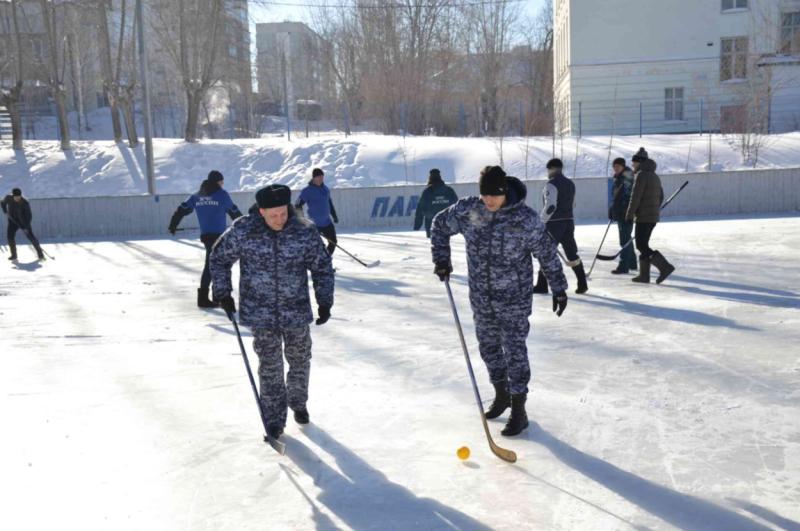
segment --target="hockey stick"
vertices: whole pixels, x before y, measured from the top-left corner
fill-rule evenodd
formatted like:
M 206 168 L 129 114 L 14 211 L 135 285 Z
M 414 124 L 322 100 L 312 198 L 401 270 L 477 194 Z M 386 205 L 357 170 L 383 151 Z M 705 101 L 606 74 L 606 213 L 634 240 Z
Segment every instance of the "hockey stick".
M 594 258 L 591 267 L 586 275 L 587 279 L 591 274 L 595 265 L 601 250 L 604 242 L 607 236 L 611 224 L 614 220 L 609 220 L 608 224 L 603 237 L 600 244 L 597 252 Z
M 369 263 L 366 263 L 355 256 L 339 245 L 338 242 L 334 242 L 326 237 L 325 238 L 326 240 L 332 243 L 339 249 L 357 262 L 363 266 L 367 268 L 372 268 L 381 264 L 380 259 Z
M 635 237 L 629 240 L 626 244 L 622 246 L 618 252 L 613 255 L 604 255 L 598 254 L 597 259 L 605 261 L 611 261 L 616 259 L 635 239 Z M 662 204 L 660 210 L 663 210 L 689 183 L 688 179 Z
M 463 333 L 449 282 L 449 279 L 445 279 L 445 283 L 453 315 L 465 358 L 476 401 L 480 414 L 486 436 L 491 450 L 494 454 L 505 461 L 513 463 L 517 460 L 516 452 L 497 446 L 491 436 L 486 418 L 484 413 L 481 399 Z
M 228 316 L 233 324 L 236 334 L 250 383 L 257 405 L 265 432 L 264 441 L 268 443 L 273 449 L 281 455 L 285 455 L 285 444 L 274 438 L 270 437 L 267 427 L 267 422 L 262 409 L 261 403 L 249 362 L 239 329 L 237 322 L 232 312 Z

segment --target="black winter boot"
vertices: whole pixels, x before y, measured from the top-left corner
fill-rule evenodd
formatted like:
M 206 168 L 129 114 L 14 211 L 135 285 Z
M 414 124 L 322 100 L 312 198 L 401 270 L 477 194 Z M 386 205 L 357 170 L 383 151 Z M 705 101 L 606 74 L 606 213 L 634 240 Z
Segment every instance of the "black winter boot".
M 197 306 L 201 308 L 216 308 L 220 305 L 216 302 L 209 300 L 208 293 L 209 295 L 209 290 L 207 289 L 198 288 L 197 293 Z
M 643 254 L 640 258 L 639 271 L 639 275 L 632 279 L 633 282 L 642 283 L 650 283 L 650 269 L 651 263 L 650 258 L 646 257 Z
M 9 241 L 8 244 L 10 252 L 10 257 L 7 259 L 12 261 L 17 260 L 17 251 L 15 242 L 14 242 Z
M 534 286 L 533 293 L 538 294 L 548 294 L 548 284 L 547 280 L 545 276 L 541 270 L 539 270 L 536 285 Z
M 495 397 L 493 402 L 489 409 L 485 413 L 485 417 L 488 419 L 493 419 L 498 417 L 505 412 L 505 411 L 511 404 L 510 399 L 510 395 L 507 389 L 507 382 L 500 382 L 498 383 L 492 382 L 495 389 Z
M 283 434 L 284 428 L 279 425 L 271 425 L 267 427 L 267 434 L 273 439 L 277 439 Z
M 582 294 L 588 291 L 588 287 L 585 272 L 584 267 L 582 263 L 572 268 L 576 276 L 578 284 L 575 293 L 578 294 Z
M 309 414 L 307 408 L 301 408 L 303 409 L 294 410 L 294 418 L 297 423 L 303 425 L 308 424 L 310 420 Z
M 511 396 L 511 414 L 505 428 L 501 431 L 501 435 L 506 436 L 514 436 L 519 434 L 526 428 L 528 427 L 528 419 L 525 409 L 525 405 L 527 394 L 515 394 Z
M 662 283 L 675 269 L 675 267 L 669 263 L 659 251 L 655 251 L 651 257 L 651 261 L 654 266 L 659 270 L 659 275 L 655 282 L 658 284 Z
M 627 274 L 629 273 L 629 269 L 627 267 L 623 266 L 623 262 L 622 261 L 618 264 L 617 268 L 611 271 L 611 274 L 618 275 L 623 274 Z

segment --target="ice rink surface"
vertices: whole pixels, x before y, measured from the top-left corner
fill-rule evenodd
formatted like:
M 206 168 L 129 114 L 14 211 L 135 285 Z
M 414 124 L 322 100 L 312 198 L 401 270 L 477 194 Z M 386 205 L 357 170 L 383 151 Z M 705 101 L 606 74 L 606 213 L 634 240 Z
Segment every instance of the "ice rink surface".
M 529 347 L 534 378 L 527 406 L 532 427 L 512 440 L 498 435 L 507 417 L 489 423 L 498 443 L 519 453 L 513 466 L 494 457 L 486 445 L 444 288 L 432 273 L 428 243 L 422 232 L 344 233 L 339 243 L 365 260 L 381 259 L 381 266 L 369 270 L 336 253 L 336 300 L 329 324 L 311 329 L 314 341 L 309 409 L 313 423 L 302 430 L 290 419 L 286 431 L 287 455 L 282 458 L 261 441 L 261 428 L 232 327 L 221 310 L 199 310 L 194 302 L 203 251 L 197 238 L 51 243 L 43 247 L 57 259 L 38 264 L 30 246 L 20 246 L 20 264 L 0 263 L 0 387 L 2 503 L 0 528 L 10 530 L 62 530 L 505 529 L 706 529 L 711 530 L 800 529 L 800 217 L 673 220 L 657 225 L 652 241 L 678 268 L 666 284 L 643 286 L 609 273 L 613 263 L 597 262 L 587 295 L 575 296 L 572 271 L 569 306 L 561 319 L 552 314 L 550 297 L 536 296 Z M 484 399 L 491 400 L 491 388 L 477 350 L 467 296 L 463 239 L 453 239 L 455 273 L 452 284 Z M 588 265 L 605 228 L 605 224 L 578 226 L 577 241 Z M 461 463 L 454 452 L 466 444 L 473 454 Z M 613 226 L 604 251 L 617 248 Z M 245 343 L 254 363 L 249 333 Z

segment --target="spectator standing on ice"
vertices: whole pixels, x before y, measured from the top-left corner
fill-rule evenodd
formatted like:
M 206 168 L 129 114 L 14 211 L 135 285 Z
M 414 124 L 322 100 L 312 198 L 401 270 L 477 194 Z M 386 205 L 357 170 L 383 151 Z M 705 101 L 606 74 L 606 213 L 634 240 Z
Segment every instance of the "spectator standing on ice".
M 450 237 L 462 233 L 466 243 L 469 289 L 469 295 L 481 357 L 487 367 L 495 392 L 494 402 L 485 414 L 489 419 L 499 417 L 510 405 L 511 414 L 502 434 L 506 436 L 517 435 L 528 426 L 525 404 L 531 375 L 526 343 L 530 328 L 529 319 L 532 309 L 533 266 L 532 256 L 536 257 L 553 287 L 553 310 L 560 317 L 567 304 L 567 285 L 557 253 L 556 244 L 548 234 L 537 213 L 523 202 L 527 192 L 525 185 L 515 177 L 508 177 L 499 166 L 487 166 L 481 173 L 479 186 L 480 196 L 461 199 L 434 217 L 431 237 L 434 272 L 442 281 L 448 279 L 452 271 Z
M 233 220 L 243 215 L 233 202 L 228 192 L 223 189 L 224 177 L 219 171 L 213 170 L 201 184 L 198 192 L 192 195 L 185 201 L 178 206 L 171 219 L 168 230 L 174 236 L 183 217 L 195 210 L 200 228 L 200 239 L 205 248 L 205 259 L 200 282 L 200 286 L 197 291 L 197 306 L 203 308 L 210 308 L 217 307 L 219 303 L 213 302 L 209 299 L 209 291 L 211 280 L 209 269 L 209 256 L 213 245 L 226 228 L 226 214 Z
M 309 326 L 313 319 L 309 296 L 308 275 L 310 271 L 318 309 L 317 326 L 329 321 L 334 295 L 334 276 L 330 256 L 326 251 L 317 231 L 307 220 L 298 217 L 290 204 L 291 192 L 285 185 L 271 185 L 258 191 L 256 195 L 258 210 L 236 221 L 217 241 L 210 259 L 214 296 L 229 315 L 237 311 L 232 295 L 231 268 L 239 260 L 240 323 L 251 328 L 254 338 L 254 349 L 259 358 L 259 370 L 261 405 L 267 421 L 267 430 L 270 437 L 277 438 L 283 433 L 287 415 L 287 406 L 293 410 L 295 421 L 302 425 L 310 422 L 307 406 L 311 350 L 312 345 Z M 284 382 L 283 356 L 290 365 Z
M 541 218 L 545 223 L 547 231 L 556 242 L 561 245 L 576 277 L 578 283 L 575 293 L 580 294 L 585 293 L 588 289 L 584 267 L 578 254 L 578 250 L 574 235 L 575 229 L 573 209 L 575 200 L 575 186 L 573 182 L 562 174 L 563 164 L 560 159 L 554 158 L 547 162 L 548 181 L 543 190 L 543 206 Z M 534 293 L 548 294 L 548 285 L 546 276 L 540 269 Z
M 649 243 L 654 229 L 660 218 L 661 205 L 664 199 L 663 189 L 660 179 L 656 173 L 657 165 L 655 161 L 649 158 L 647 151 L 642 146 L 632 158 L 635 177 L 629 205 L 627 209 L 626 218 L 628 222 L 635 222 L 635 240 L 636 248 L 640 254 L 640 274 L 631 280 L 638 283 L 650 283 L 650 266 L 653 265 L 660 271 L 656 283 L 660 284 L 676 269 L 664 257 L 659 251 L 651 249 Z
M 617 222 L 620 246 L 624 246 L 631 240 L 634 224 L 626 219 L 626 213 L 630 201 L 634 179 L 633 171 L 626 164 L 625 159 L 620 157 L 613 160 L 613 185 L 611 193 L 611 203 L 609 207 L 609 220 Z M 626 274 L 630 271 L 637 270 L 637 260 L 633 246 L 629 245 L 623 249 L 617 268 L 610 273 L 615 274 Z
M 313 222 L 322 236 L 328 241 L 327 251 L 330 256 L 336 250 L 337 238 L 334 223 L 338 223 L 338 217 L 332 201 L 330 189 L 324 183 L 324 171 L 319 168 L 314 168 L 312 172 L 312 178 L 309 183 L 301 192 L 295 207 L 301 210 L 306 203 L 308 207 L 308 216 Z
M 427 186 L 421 195 L 416 209 L 414 225 L 414 231 L 419 230 L 424 225 L 427 237 L 431 238 L 431 227 L 432 221 L 436 214 L 455 203 L 458 199 L 454 190 L 449 186 L 445 184 L 438 169 L 435 168 L 430 170 Z
M 39 260 L 43 260 L 45 256 L 37 239 L 33 232 L 31 225 L 33 217 L 29 202 L 23 196 L 20 188 L 14 188 L 11 194 L 6 196 L 0 203 L 0 207 L 7 218 L 7 239 L 10 252 L 9 260 L 13 261 L 17 260 L 17 251 L 15 238 L 17 230 L 22 230 L 36 251 Z

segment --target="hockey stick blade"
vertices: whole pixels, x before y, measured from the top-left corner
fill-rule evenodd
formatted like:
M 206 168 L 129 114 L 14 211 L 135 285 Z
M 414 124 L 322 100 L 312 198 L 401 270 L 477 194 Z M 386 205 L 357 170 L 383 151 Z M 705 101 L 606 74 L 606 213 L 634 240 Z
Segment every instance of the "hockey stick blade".
M 498 446 L 494 441 L 490 433 L 486 419 L 484 414 L 482 418 L 488 443 L 492 452 L 498 457 L 506 462 L 513 463 L 517 461 L 517 456 L 515 452 Z
M 286 447 L 285 443 L 271 437 L 264 435 L 264 441 L 272 447 L 277 453 L 281 455 L 285 455 Z
M 365 266 L 368 268 L 373 268 L 379 266 L 381 263 L 380 259 L 375 261 L 370 263 Z

